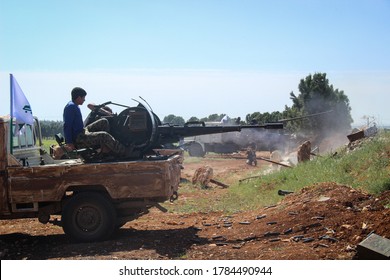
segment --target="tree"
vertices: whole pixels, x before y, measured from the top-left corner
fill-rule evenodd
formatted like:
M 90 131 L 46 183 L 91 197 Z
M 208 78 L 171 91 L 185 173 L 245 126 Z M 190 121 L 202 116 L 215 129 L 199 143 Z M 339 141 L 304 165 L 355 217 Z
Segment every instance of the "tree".
M 58 133 L 62 133 L 63 131 L 63 122 L 61 121 L 52 121 L 42 120 L 40 122 L 42 137 L 47 138 L 52 138 Z
M 163 118 L 163 123 L 170 123 L 168 124 L 183 126 L 185 123 L 184 118 L 179 116 L 176 116 L 172 114 L 171 114 Z
M 194 116 L 189 119 L 188 120 L 187 122 L 199 122 L 199 119 L 196 117 Z
M 251 114 L 247 114 L 245 120 L 246 118 L 246 123 L 249 124 L 258 124 L 262 122 L 262 114 L 259 112 L 255 112 Z
M 247 114 L 246 117 L 246 122 L 249 124 L 263 124 L 273 122 L 277 122 L 281 119 L 283 118 L 283 113 L 282 113 L 278 111 L 275 111 L 270 113 L 268 112 L 263 113 L 257 112 L 255 112 L 251 114 Z
M 298 114 L 302 116 L 307 115 L 314 114 L 322 112 L 331 111 L 330 113 L 321 115 L 315 117 L 304 119 L 301 124 L 301 128 L 308 128 L 317 133 L 325 132 L 330 130 L 343 131 L 350 130 L 352 121 L 351 113 L 351 108 L 349 104 L 349 100 L 342 90 L 334 89 L 332 84 L 330 85 L 325 73 L 315 73 L 314 75 L 310 75 L 301 80 L 298 87 L 300 93 L 297 97 L 292 91 L 290 94 L 290 98 L 293 103 L 292 108 L 285 108 L 292 112 L 299 112 Z
M 207 117 L 201 118 L 200 121 L 205 122 L 219 122 L 227 115 L 225 114 L 218 114 L 214 113 L 216 114 L 212 114 Z

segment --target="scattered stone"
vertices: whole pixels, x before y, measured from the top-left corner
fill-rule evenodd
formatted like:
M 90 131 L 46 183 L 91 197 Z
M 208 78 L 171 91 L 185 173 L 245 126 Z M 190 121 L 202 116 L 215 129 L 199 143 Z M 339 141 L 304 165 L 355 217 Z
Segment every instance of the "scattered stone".
M 344 224 L 340 227 L 347 229 L 351 229 L 352 227 L 353 226 L 348 224 Z
M 304 238 L 304 235 L 296 235 L 298 236 L 293 236 L 292 239 L 293 241 L 297 242 Z
M 226 238 L 221 235 L 217 235 L 219 236 L 213 236 L 212 239 L 213 240 L 221 239 L 226 240 Z
M 272 238 L 274 239 L 270 239 L 269 242 L 276 242 L 281 241 L 281 238 Z
M 314 245 L 314 248 L 320 247 L 329 248 L 329 246 L 325 244 L 321 243 L 318 243 Z
M 329 234 L 333 234 L 336 232 L 334 230 L 326 227 L 323 228 L 328 231 L 325 233 Z
M 306 238 L 302 238 L 302 242 L 305 243 L 311 242 L 315 240 L 314 238 L 308 237 Z
M 324 202 L 330 200 L 330 197 L 320 196 L 322 197 L 319 197 L 317 201 L 320 202 Z
M 257 220 L 265 218 L 267 215 L 265 214 L 261 214 L 263 215 L 256 216 L 256 218 Z
M 346 249 L 344 249 L 348 252 L 356 252 L 356 247 L 355 246 L 347 245 Z
M 357 242 L 361 242 L 363 238 L 361 236 L 357 235 L 356 234 L 353 238 L 354 241 Z
M 311 224 L 302 226 L 301 227 L 300 231 L 302 231 L 306 232 L 308 229 L 321 226 L 323 224 L 319 223 L 315 223 Z
M 184 222 L 170 221 L 166 222 L 167 225 L 183 225 L 184 223 Z
M 255 235 L 251 235 L 251 236 L 246 237 L 241 240 L 243 241 L 249 241 L 253 240 L 257 238 Z
M 216 245 L 219 246 L 223 246 L 230 245 L 226 242 L 217 242 Z
M 266 232 L 264 235 L 264 237 L 275 236 L 281 235 L 280 234 L 280 232 Z
M 316 217 L 312 217 L 311 219 L 322 220 L 324 220 L 325 217 L 323 216 L 314 216 Z
M 324 236 L 320 236 L 319 239 L 322 240 L 327 240 L 331 242 L 338 242 L 339 240 L 337 238 L 331 237 L 327 235 L 322 235 Z

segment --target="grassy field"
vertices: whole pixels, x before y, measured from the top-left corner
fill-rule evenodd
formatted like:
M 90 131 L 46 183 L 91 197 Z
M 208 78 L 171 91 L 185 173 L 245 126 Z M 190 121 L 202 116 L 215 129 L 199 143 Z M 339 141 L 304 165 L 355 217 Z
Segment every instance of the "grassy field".
M 337 152 L 319 157 L 309 162 L 301 164 L 293 168 L 283 169 L 279 172 L 274 173 L 232 185 L 228 190 L 228 193 L 222 197 L 209 197 L 188 201 L 183 204 L 179 204 L 175 206 L 168 206 L 172 211 L 179 212 L 198 212 L 219 211 L 234 212 L 253 209 L 260 207 L 275 204 L 283 198 L 277 194 L 278 190 L 298 191 L 304 187 L 313 185 L 322 182 L 334 182 L 347 185 L 373 194 L 377 194 L 390 189 L 390 132 L 381 132 L 374 138 L 365 140 L 362 145 L 352 151 L 348 150 L 346 147 L 340 148 Z M 193 192 L 193 186 L 184 184 L 180 191 L 182 193 L 189 192 Z M 212 190 L 196 190 L 206 192 Z
M 46 151 L 47 152 L 49 153 L 49 147 L 52 145 L 57 145 L 57 143 L 55 139 L 53 138 L 45 138 L 41 141 L 43 142 L 43 147 Z

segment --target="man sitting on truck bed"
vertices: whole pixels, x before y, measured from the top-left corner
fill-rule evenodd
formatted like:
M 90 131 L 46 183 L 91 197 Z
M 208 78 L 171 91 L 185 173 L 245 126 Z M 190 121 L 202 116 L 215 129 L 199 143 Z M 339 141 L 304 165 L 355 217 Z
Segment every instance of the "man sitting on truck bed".
M 68 151 L 72 151 L 76 149 L 85 148 L 101 148 L 104 153 L 107 149 L 115 156 L 122 158 L 132 157 L 133 152 L 133 147 L 127 147 L 123 145 L 112 136 L 109 132 L 109 123 L 107 119 L 102 118 L 84 127 L 81 111 L 78 105 L 82 105 L 85 101 L 85 97 L 87 93 L 83 88 L 75 87 L 71 92 L 72 101 L 68 102 L 64 109 L 63 116 L 64 125 L 65 147 Z

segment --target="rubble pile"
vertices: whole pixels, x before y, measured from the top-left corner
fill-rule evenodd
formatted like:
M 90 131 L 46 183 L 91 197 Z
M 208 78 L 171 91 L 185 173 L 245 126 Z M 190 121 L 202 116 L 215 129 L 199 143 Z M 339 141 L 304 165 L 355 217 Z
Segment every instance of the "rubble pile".
M 303 188 L 300 192 L 286 195 L 279 204 L 266 207 L 255 211 L 220 217 L 209 215 L 195 225 L 199 230 L 197 236 L 201 238 L 208 238 L 210 245 L 207 251 L 211 253 L 213 247 L 223 247 L 224 255 L 221 248 L 218 258 L 253 259 L 360 259 L 356 247 L 372 233 L 374 233 L 386 239 L 390 238 L 390 210 L 384 206 L 389 204 L 390 193 L 376 197 L 350 187 L 330 182 L 326 182 Z M 195 251 L 192 257 L 201 258 L 209 255 L 196 255 Z

